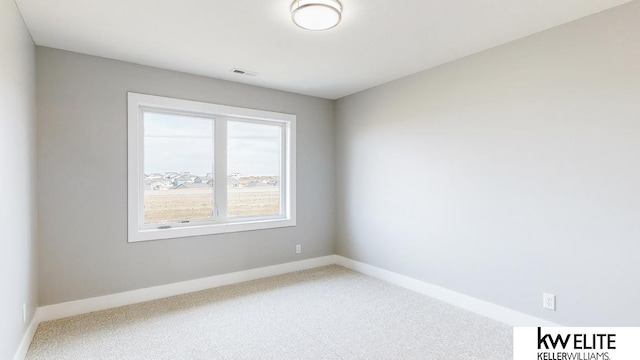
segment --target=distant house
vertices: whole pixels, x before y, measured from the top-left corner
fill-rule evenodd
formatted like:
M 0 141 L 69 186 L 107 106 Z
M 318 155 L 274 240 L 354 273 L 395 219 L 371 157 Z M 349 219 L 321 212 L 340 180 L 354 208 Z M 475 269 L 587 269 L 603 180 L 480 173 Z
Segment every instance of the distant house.
M 192 183 L 198 184 L 203 183 L 203 182 L 202 178 L 201 178 L 197 176 L 192 179 Z
M 193 183 L 193 177 L 189 175 L 182 175 L 172 179 L 172 182 L 174 186 L 176 186 L 187 183 Z
M 167 190 L 173 187 L 173 184 L 169 181 L 163 180 L 165 181 L 155 181 L 151 183 L 151 190 L 155 190 L 153 191 L 160 190 Z
M 227 180 L 227 186 L 230 187 L 238 187 L 240 186 L 240 182 L 237 178 L 233 177 L 228 177 Z
M 154 184 L 152 183 L 158 182 L 167 181 L 162 178 L 158 178 L 150 177 L 145 179 L 145 185 Z
M 144 189 L 145 191 L 150 190 L 158 190 L 157 186 L 159 183 L 161 184 L 166 182 L 161 175 L 159 176 L 158 177 L 156 174 L 147 175 L 145 176 Z M 169 187 L 172 185 L 168 185 Z
M 184 183 L 173 187 L 173 189 L 204 189 L 211 188 L 211 185 L 207 184 L 199 183 Z

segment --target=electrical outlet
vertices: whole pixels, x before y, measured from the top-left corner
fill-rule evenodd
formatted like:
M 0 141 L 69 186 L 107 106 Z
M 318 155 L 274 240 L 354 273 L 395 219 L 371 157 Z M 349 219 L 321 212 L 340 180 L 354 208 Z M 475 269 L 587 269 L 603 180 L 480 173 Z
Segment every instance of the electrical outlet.
M 300 254 L 302 251 L 302 249 L 301 244 L 297 244 L 296 247 L 296 254 Z
M 27 315 L 27 305 L 25 304 L 23 304 L 22 311 L 22 317 L 23 323 L 26 323 Z
M 554 311 L 556 311 L 556 298 L 555 294 L 543 293 L 543 308 L 548 309 Z

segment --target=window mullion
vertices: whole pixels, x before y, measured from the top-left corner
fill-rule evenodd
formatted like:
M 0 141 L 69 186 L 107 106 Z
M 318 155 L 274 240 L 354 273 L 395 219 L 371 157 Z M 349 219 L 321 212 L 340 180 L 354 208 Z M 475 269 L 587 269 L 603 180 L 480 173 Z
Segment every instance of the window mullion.
M 289 188 L 287 183 L 289 178 L 288 173 L 287 159 L 289 150 L 287 145 L 287 128 L 285 124 L 281 124 L 281 140 L 280 149 L 281 153 L 280 160 L 279 187 L 280 185 L 280 216 L 287 216 L 286 212 L 288 208 L 286 204 L 289 200 L 289 196 L 287 190 Z
M 218 117 L 214 122 L 215 126 L 214 149 L 214 194 L 216 214 L 216 220 L 223 222 L 227 220 L 227 119 Z

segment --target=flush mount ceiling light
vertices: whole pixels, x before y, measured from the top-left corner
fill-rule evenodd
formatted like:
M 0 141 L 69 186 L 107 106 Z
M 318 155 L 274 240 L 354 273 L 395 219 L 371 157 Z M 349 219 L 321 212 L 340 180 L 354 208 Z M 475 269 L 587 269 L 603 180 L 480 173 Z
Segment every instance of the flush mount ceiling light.
M 339 24 L 341 20 L 342 8 L 342 4 L 337 0 L 294 0 L 291 6 L 291 13 L 293 22 L 298 26 L 304 29 L 315 31 L 327 30 L 332 28 Z

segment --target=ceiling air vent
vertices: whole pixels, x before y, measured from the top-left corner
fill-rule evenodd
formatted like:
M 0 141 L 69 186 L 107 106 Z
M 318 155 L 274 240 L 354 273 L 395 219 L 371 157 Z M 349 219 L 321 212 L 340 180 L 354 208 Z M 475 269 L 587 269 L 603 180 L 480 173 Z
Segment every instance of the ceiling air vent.
M 255 76 L 259 75 L 259 73 L 251 71 L 234 68 L 229 71 L 235 74 L 247 76 Z

